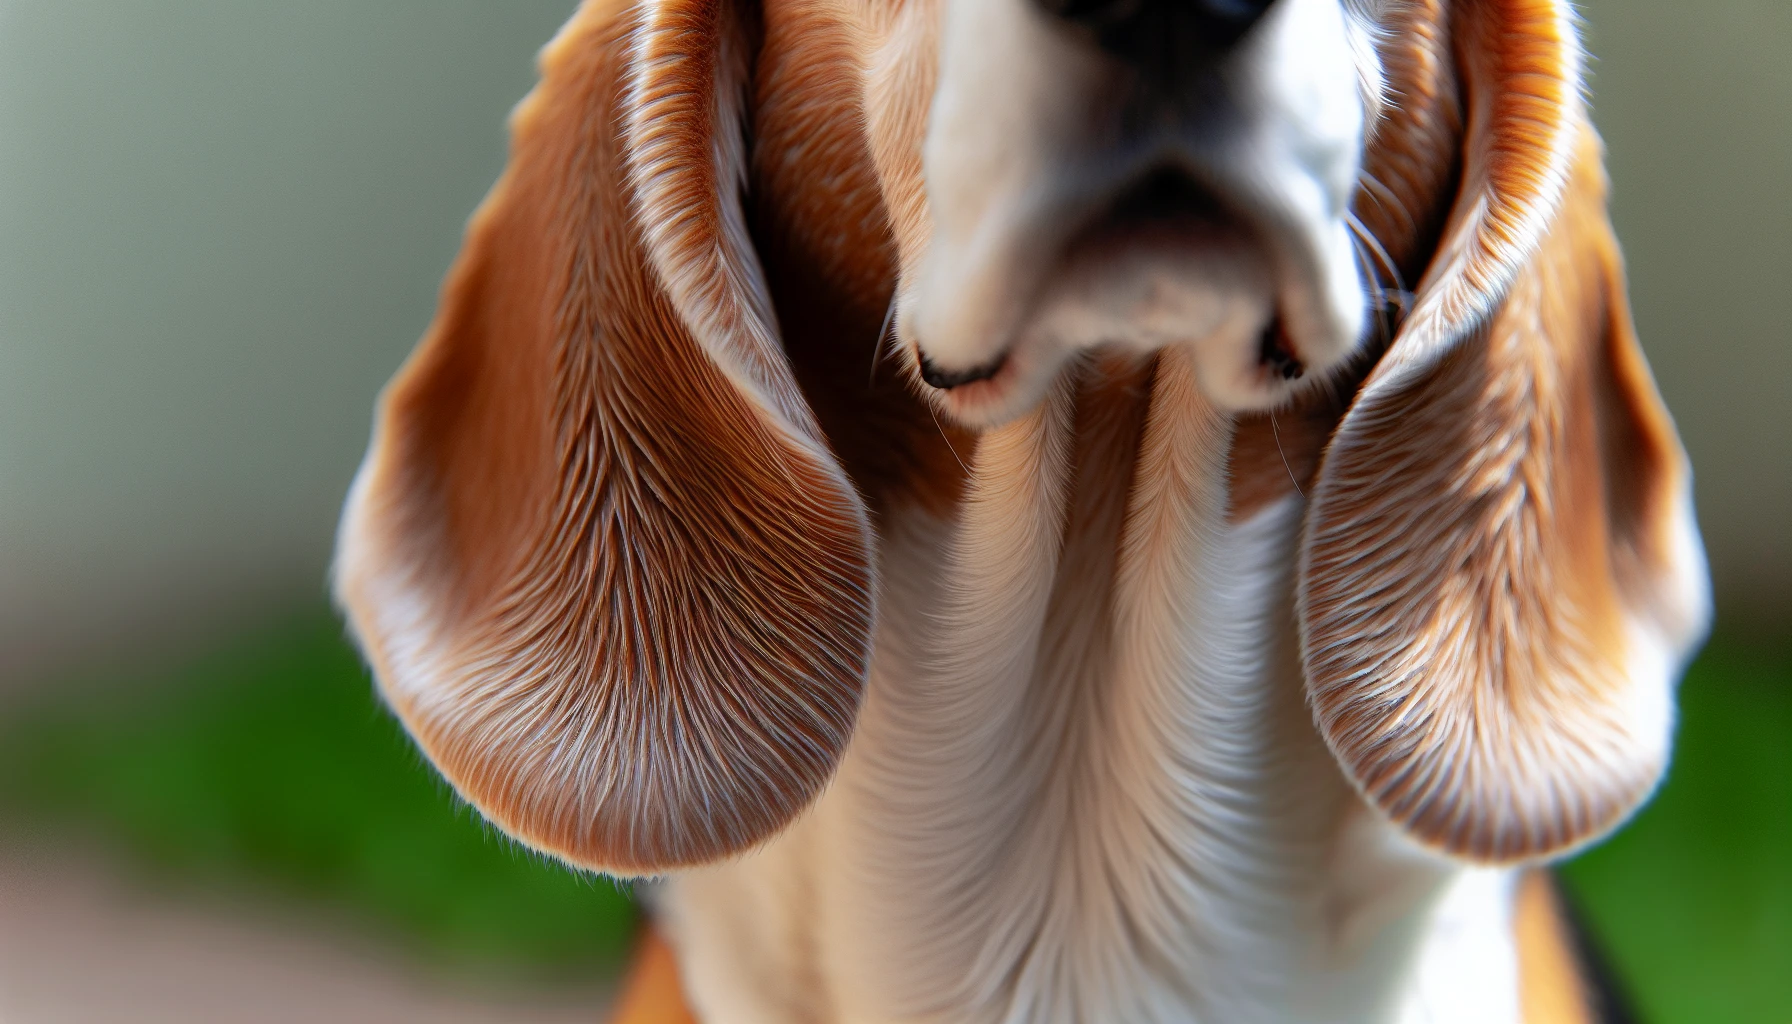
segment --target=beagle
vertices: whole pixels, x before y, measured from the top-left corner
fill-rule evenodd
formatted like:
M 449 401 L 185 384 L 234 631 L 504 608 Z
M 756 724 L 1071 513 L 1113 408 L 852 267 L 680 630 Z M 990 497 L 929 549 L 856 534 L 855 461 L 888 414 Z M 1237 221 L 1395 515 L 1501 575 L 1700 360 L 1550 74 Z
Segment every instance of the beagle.
M 512 837 L 584 869 L 654 878 L 654 931 L 623 1019 L 812 1024 L 1107 1022 L 1356 1022 L 1530 1024 L 1589 1019 L 1548 894 L 1526 870 L 1605 836 L 1647 799 L 1669 758 L 1675 678 L 1707 622 L 1707 584 L 1684 454 L 1634 338 L 1569 0 L 587 0 L 542 58 L 543 83 L 514 115 L 511 165 L 473 220 L 428 335 L 388 389 L 341 527 L 335 587 L 388 703 L 457 791 Z

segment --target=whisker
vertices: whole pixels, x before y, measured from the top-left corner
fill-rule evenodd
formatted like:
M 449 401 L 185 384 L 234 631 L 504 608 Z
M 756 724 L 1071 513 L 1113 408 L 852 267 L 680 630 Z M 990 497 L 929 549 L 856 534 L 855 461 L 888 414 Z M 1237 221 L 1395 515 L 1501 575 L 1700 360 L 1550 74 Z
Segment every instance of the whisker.
M 1304 502 L 1306 500 L 1306 496 L 1292 470 L 1279 436 L 1279 428 L 1276 421 L 1274 408 L 1269 411 L 1269 416 L 1272 427 L 1272 433 L 1285 468 L 1291 483 Z
M 880 328 L 877 338 L 874 343 L 868 383 L 868 387 L 875 384 L 876 372 L 883 355 L 884 346 L 891 341 L 896 303 L 896 296 L 893 292 Z
M 1378 238 L 1367 227 L 1355 213 L 1350 212 L 1346 214 L 1346 221 L 1358 238 L 1372 249 L 1382 267 L 1387 271 L 1391 281 L 1399 291 L 1405 293 L 1407 289 L 1400 270 Z
M 1360 239 L 1352 237 L 1353 254 L 1358 264 L 1358 268 L 1372 292 L 1371 299 L 1376 309 L 1385 310 L 1387 303 L 1387 292 L 1378 268 L 1375 264 L 1367 247 Z
M 1382 209 L 1398 216 L 1404 222 L 1403 229 L 1410 234 L 1416 231 L 1418 227 L 1414 214 L 1392 189 L 1371 172 L 1364 170 L 1359 172 L 1358 180 L 1366 193 Z
M 1360 239 L 1352 237 L 1352 246 L 1360 271 L 1371 289 L 1370 304 L 1376 316 L 1376 328 L 1384 339 L 1391 336 L 1393 328 L 1391 310 L 1393 304 L 1367 247 Z
M 1379 268 L 1372 276 L 1377 282 L 1377 302 L 1381 320 L 1380 327 L 1385 339 L 1391 339 L 1397 330 L 1400 321 L 1410 309 L 1412 296 L 1397 265 L 1375 234 L 1352 212 L 1347 214 L 1346 222 L 1350 227 L 1355 245 L 1369 267 Z M 1385 271 L 1394 289 L 1392 296 L 1381 280 L 1381 271 Z
M 963 461 L 949 437 L 944 430 L 942 425 L 937 416 L 937 412 L 932 403 L 923 401 L 943 441 L 968 478 L 971 474 L 968 467 Z

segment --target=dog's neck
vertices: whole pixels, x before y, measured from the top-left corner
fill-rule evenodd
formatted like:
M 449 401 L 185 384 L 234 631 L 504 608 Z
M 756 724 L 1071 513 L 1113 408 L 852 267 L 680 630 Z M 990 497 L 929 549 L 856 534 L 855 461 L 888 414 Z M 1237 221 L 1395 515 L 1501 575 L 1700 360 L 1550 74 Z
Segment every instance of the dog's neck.
M 664 903 L 694 1003 L 712 1021 L 1358 1021 L 1402 1019 L 1431 904 L 1450 872 L 1402 845 L 1359 805 L 1313 729 L 1302 694 L 1290 587 L 1301 505 L 1293 496 L 1236 523 L 1228 517 L 1227 468 L 1232 422 L 1203 399 L 1188 361 L 1172 351 L 1151 364 L 1101 371 L 1064 384 L 1035 415 L 981 437 L 957 522 L 894 520 L 884 530 L 878 654 L 856 737 L 833 788 L 792 831 L 752 857 L 675 880 Z M 1481 1000 L 1489 1021 L 1509 1020 L 1510 991 Z

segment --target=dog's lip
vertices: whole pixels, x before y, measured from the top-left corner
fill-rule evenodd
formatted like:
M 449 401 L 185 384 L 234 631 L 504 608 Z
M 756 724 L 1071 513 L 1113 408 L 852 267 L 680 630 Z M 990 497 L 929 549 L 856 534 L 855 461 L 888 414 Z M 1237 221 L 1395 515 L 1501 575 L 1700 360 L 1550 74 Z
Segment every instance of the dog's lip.
M 1016 353 L 1012 349 L 1003 351 L 999 368 L 991 376 L 949 388 L 928 387 L 940 408 L 961 423 L 988 425 L 1006 418 L 1011 412 L 1008 407 L 1013 398 L 1016 383 L 1026 371 L 1017 365 Z
M 1271 375 L 1286 380 L 1297 380 L 1305 376 L 1306 366 L 1299 347 L 1286 325 L 1285 318 L 1278 311 L 1266 325 L 1260 335 L 1258 361 Z
M 950 391 L 994 378 L 999 374 L 1007 361 L 1009 353 L 1006 349 L 1000 352 L 992 359 L 980 365 L 959 370 L 944 370 L 934 365 L 924 352 L 917 347 L 916 354 L 920 378 L 927 384 L 939 391 Z

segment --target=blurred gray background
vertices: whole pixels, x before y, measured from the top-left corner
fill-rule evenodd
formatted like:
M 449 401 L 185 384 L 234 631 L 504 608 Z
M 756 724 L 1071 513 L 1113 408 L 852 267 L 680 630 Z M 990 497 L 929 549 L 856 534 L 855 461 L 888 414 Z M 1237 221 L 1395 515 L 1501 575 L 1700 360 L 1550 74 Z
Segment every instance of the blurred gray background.
M 506 113 L 534 82 L 533 55 L 576 5 L 568 0 L 0 0 L 0 672 L 15 679 L 50 676 L 73 658 L 138 656 L 158 644 L 183 644 L 321 598 L 337 510 L 367 437 L 374 395 L 424 329 L 465 220 L 504 163 Z
M 156 0 L 0 0 L 0 681 L 48 677 L 83 659 L 183 642 L 320 598 L 337 509 L 366 439 L 373 396 L 424 328 L 465 219 L 503 163 L 505 113 L 532 83 L 532 55 L 571 10 L 573 0 Z M 1783 629 L 1792 600 L 1792 182 L 1792 5 L 1782 0 L 1595 0 L 1587 5 L 1596 115 L 1610 146 L 1615 218 L 1629 251 L 1635 306 L 1648 353 L 1694 457 L 1702 521 L 1725 619 L 1735 628 Z

